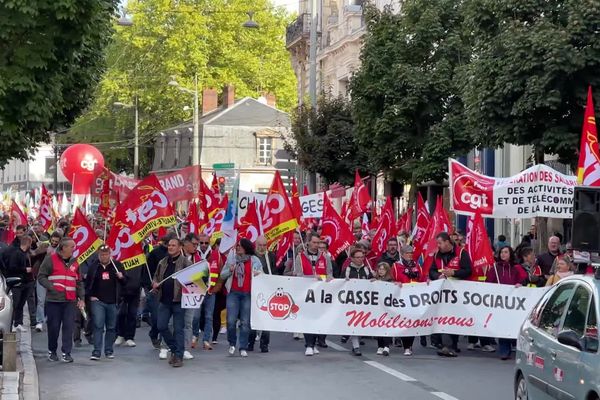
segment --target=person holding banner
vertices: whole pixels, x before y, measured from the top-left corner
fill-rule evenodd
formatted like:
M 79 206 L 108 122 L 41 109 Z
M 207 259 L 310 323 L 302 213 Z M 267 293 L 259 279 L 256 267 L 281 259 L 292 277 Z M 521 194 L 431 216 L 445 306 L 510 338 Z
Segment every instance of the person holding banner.
M 319 245 L 321 241 L 320 236 L 314 232 L 309 232 L 307 239 L 306 250 L 300 253 L 296 258 L 294 265 L 294 276 L 301 277 L 310 277 L 325 281 L 333 279 L 332 275 L 333 271 L 331 259 L 324 253 L 319 253 Z M 316 343 L 319 335 L 306 333 L 304 335 L 306 351 L 305 356 L 312 356 L 320 353 L 316 348 Z
M 447 232 L 441 232 L 436 235 L 437 249 L 429 270 L 429 276 L 430 280 L 447 279 L 459 279 L 468 280 L 472 272 L 472 265 L 470 257 L 467 251 L 459 246 L 454 244 Z M 451 348 L 443 345 L 442 334 L 436 334 L 432 336 L 432 342 L 438 343 L 442 348 L 438 351 L 438 355 L 448 357 L 456 357 L 459 351 L 458 346 L 458 335 L 448 335 L 451 341 Z
M 262 265 L 263 273 L 271 275 L 274 273 L 273 269 L 277 258 L 273 252 L 268 251 L 266 238 L 263 236 L 259 236 L 256 241 L 256 255 Z M 260 338 L 260 347 L 261 353 L 267 353 L 270 341 L 270 331 L 262 331 Z M 257 331 L 251 330 L 249 337 L 248 351 L 253 351 L 257 335 Z
M 354 248 L 350 254 L 351 262 L 349 266 L 345 271 L 345 280 L 356 279 L 370 279 L 374 276 L 371 270 L 365 263 L 366 254 L 361 249 Z M 352 344 L 352 353 L 356 356 L 361 356 L 362 354 L 360 350 L 360 336 L 351 336 L 350 340 Z
M 409 245 L 406 245 L 401 248 L 401 261 L 394 263 L 391 275 L 394 281 L 400 284 L 410 284 L 430 281 L 424 273 L 421 266 L 413 260 L 413 255 L 414 251 L 413 247 Z M 413 336 L 404 336 L 400 338 L 405 356 L 412 356 L 413 352 L 412 348 L 415 337 Z
M 229 355 L 234 356 L 237 342 L 237 325 L 238 318 L 240 322 L 239 345 L 240 357 L 247 357 L 248 343 L 250 331 L 251 289 L 251 281 L 253 276 L 262 273 L 262 265 L 260 261 L 256 256 L 253 244 L 247 238 L 241 238 L 237 244 L 234 252 L 230 252 L 225 265 L 221 272 L 221 278 L 226 280 L 226 286 L 228 290 L 226 307 L 227 311 L 227 333 L 228 341 L 230 346 L 228 350 Z
M 93 321 L 93 342 L 94 348 L 90 360 L 96 361 L 100 359 L 103 343 L 104 341 L 104 352 L 107 359 L 114 359 L 114 345 L 116 337 L 117 309 L 122 287 L 127 281 L 123 267 L 120 262 L 111 259 L 111 248 L 103 244 L 98 250 L 98 260 L 90 265 L 85 280 L 85 292 L 90 297 L 91 309 Z
M 179 239 L 173 238 L 169 240 L 167 250 L 168 256 L 162 259 L 158 264 L 152 285 L 153 290 L 157 292 L 158 305 L 157 326 L 160 333 L 164 341 L 172 353 L 168 363 L 174 367 L 179 367 L 183 366 L 184 345 L 184 319 L 185 311 L 181 306 L 181 297 L 182 289 L 181 284 L 172 276 L 176 273 L 191 265 L 190 261 L 185 258 L 182 254 L 182 243 Z M 172 317 L 173 321 L 173 332 L 169 327 L 169 322 Z
M 509 285 L 520 287 L 527 278 L 524 271 L 520 265 L 516 263 L 516 257 L 513 248 L 506 245 L 499 248 L 499 255 L 498 260 L 493 267 L 487 271 L 487 278 L 485 282 Z M 506 360 L 510 359 L 511 349 L 514 340 L 510 339 L 500 338 L 498 340 L 498 351 L 502 360 Z
M 185 349 L 183 357 L 184 360 L 189 360 L 194 358 L 190 350 L 197 346 L 198 335 L 194 335 L 194 321 L 198 321 L 198 327 L 199 324 L 201 308 L 191 308 L 185 310 Z M 201 254 L 198 250 L 199 242 L 199 237 L 193 233 L 188 233 L 183 240 L 183 248 L 184 256 L 189 260 L 190 264 L 194 264 L 202 260 Z
M 385 262 L 380 262 L 377 266 L 375 277 L 371 278 L 371 281 L 394 282 L 391 272 L 391 268 L 389 264 Z M 376 354 L 378 355 L 389 356 L 391 344 L 392 344 L 392 338 L 387 336 L 377 337 L 378 348 Z

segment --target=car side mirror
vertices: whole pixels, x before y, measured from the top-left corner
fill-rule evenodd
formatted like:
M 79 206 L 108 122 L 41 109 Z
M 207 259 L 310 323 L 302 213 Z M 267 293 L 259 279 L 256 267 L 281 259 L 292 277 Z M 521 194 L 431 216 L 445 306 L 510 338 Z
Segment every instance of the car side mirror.
M 22 279 L 19 277 L 9 277 L 7 278 L 6 279 L 7 293 L 11 293 L 9 292 L 15 287 L 17 287 L 21 285 L 22 283 Z
M 573 347 L 581 351 L 582 347 L 581 338 L 572 330 L 566 330 L 559 333 L 557 338 L 558 342 L 567 346 Z

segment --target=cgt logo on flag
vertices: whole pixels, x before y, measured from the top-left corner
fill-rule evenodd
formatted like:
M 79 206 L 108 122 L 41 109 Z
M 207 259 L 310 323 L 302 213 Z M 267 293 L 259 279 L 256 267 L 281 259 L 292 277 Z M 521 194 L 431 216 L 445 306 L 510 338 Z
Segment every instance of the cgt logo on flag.
M 495 180 L 485 176 L 476 173 L 455 160 L 450 160 L 450 176 L 452 191 L 452 206 L 455 211 L 460 211 L 472 213 L 476 211 L 484 215 L 489 215 L 493 214 L 494 198 L 494 189 Z
M 288 318 L 295 319 L 300 308 L 295 303 L 293 299 L 289 293 L 283 291 L 283 288 L 278 288 L 275 293 L 271 295 L 269 299 L 265 300 L 264 294 L 260 293 L 257 298 L 257 305 L 261 311 L 265 311 L 270 315 L 272 319 L 279 320 L 283 320 Z

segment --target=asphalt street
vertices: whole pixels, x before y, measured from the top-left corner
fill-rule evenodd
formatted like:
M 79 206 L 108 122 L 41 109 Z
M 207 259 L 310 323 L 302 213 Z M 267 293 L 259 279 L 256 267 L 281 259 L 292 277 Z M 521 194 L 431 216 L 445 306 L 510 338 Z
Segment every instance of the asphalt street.
M 390 357 L 376 356 L 376 341 L 366 340 L 362 358 L 350 355 L 350 344 L 341 344 L 339 336 L 329 338 L 330 347 L 314 357 L 305 357 L 303 342 L 294 341 L 290 334 L 272 334 L 270 353 L 253 352 L 246 359 L 228 356 L 225 335 L 221 335 L 214 351 L 192 350 L 195 359 L 186 361 L 183 368 L 171 368 L 166 361 L 158 360 L 158 351 L 152 348 L 147 335 L 148 328 L 138 329 L 136 348 L 116 347 L 114 360 L 89 361 L 91 346 L 87 344 L 73 350 L 74 364 L 53 363 L 46 360 L 46 333 L 33 333 L 33 346 L 39 374 L 41 399 L 46 400 L 139 400 L 199 398 L 204 395 L 222 400 L 243 398 L 267 400 L 284 399 L 313 400 L 384 399 L 505 400 L 512 399 L 512 373 L 514 361 L 500 361 L 496 355 L 466 350 L 466 343 L 461 343 L 462 352 L 457 359 L 439 358 L 433 349 L 422 348 L 416 340 L 413 357 L 404 357 L 401 348 L 393 348 Z

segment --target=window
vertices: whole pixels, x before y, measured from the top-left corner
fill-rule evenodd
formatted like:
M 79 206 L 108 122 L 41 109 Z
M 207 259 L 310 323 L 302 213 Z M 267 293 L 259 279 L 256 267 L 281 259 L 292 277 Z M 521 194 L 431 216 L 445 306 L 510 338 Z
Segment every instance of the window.
M 594 353 L 598 353 L 598 340 L 597 317 L 596 312 L 595 299 L 592 297 L 590 304 L 584 335 L 584 350 L 588 352 Z
M 180 154 L 180 141 L 179 137 L 176 137 L 174 141 L 175 141 L 175 156 L 174 160 L 173 167 L 177 167 L 179 162 Z
M 258 145 L 258 163 L 261 165 L 272 165 L 272 143 L 273 139 L 266 137 L 257 137 Z
M 539 323 L 539 328 L 551 335 L 555 337 L 558 335 L 558 331 L 564 313 L 565 313 L 568 302 L 574 290 L 574 283 L 570 283 L 559 286 L 551 296 L 541 312 Z
M 586 321 L 591 294 L 589 290 L 584 287 L 585 286 L 579 285 L 576 290 L 569 305 L 564 321 L 562 330 L 572 330 L 581 338 L 584 334 Z

